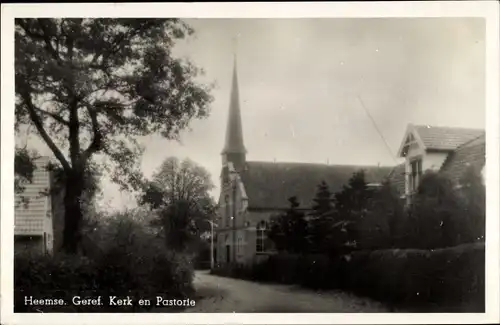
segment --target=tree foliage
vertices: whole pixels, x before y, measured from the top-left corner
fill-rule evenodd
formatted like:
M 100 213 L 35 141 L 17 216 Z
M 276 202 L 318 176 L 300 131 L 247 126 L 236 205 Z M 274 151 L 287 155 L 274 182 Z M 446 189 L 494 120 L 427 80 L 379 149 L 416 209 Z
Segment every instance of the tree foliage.
M 143 199 L 147 203 L 151 203 L 154 207 L 161 206 L 166 206 L 178 201 L 184 200 L 190 203 L 192 207 L 197 206 L 200 202 L 209 197 L 209 193 L 214 187 L 210 174 L 206 169 L 188 158 L 181 161 L 178 157 L 170 157 L 165 159 L 159 168 L 153 175 L 151 181 L 147 182 L 143 195 Z
M 25 148 L 21 148 L 15 147 L 14 173 L 14 185 L 15 193 L 19 194 L 23 192 L 27 183 L 31 183 L 33 178 L 33 174 L 36 168 L 36 164 L 32 161 L 38 156 L 35 152 L 31 152 Z
M 276 249 L 280 251 L 286 251 L 292 253 L 303 253 L 307 252 L 309 247 L 308 238 L 308 224 L 304 213 L 298 209 L 300 206 L 296 197 L 289 198 L 290 206 L 285 213 L 272 218 L 270 228 L 268 235 L 269 239 L 274 242 Z
M 69 252 L 76 252 L 82 215 L 79 202 L 85 170 L 95 153 L 102 155 L 107 163 L 104 167 L 113 174 L 112 180 L 125 187 L 141 184 L 142 176 L 138 167 L 141 150 L 136 137 L 157 133 L 168 139 L 176 139 L 192 118 L 207 117 L 210 100 L 209 88 L 194 81 L 200 71 L 188 61 L 172 56 L 172 49 L 175 42 L 193 34 L 193 29 L 177 19 L 66 18 L 60 19 L 29 19 L 15 20 L 15 59 L 16 125 L 32 125 L 41 139 L 47 144 L 65 174 L 65 216 L 64 247 Z
M 438 248 L 456 245 L 461 242 L 462 231 L 464 227 L 464 211 L 462 203 L 452 181 L 443 174 L 431 171 L 427 171 L 423 175 L 416 194 L 412 198 L 409 218 L 406 224 L 407 228 L 406 234 L 407 238 L 406 243 L 413 248 Z
M 358 246 L 360 235 L 360 225 L 366 217 L 367 213 L 368 203 L 373 192 L 369 189 L 365 180 L 365 172 L 362 170 L 353 174 L 346 185 L 343 186 L 342 190 L 334 194 L 335 220 L 340 223 L 341 227 L 336 227 L 335 232 L 334 239 L 331 250 L 341 252 L 355 248 Z
M 210 229 L 209 221 L 215 216 L 215 203 L 209 193 L 214 188 L 209 172 L 203 167 L 188 159 L 180 160 L 175 157 L 168 157 L 153 175 L 151 180 L 145 183 L 143 191 L 140 198 L 140 202 L 149 205 L 157 215 L 155 223 L 163 232 L 170 248 L 180 249 L 189 242 L 199 238 L 201 233 Z
M 318 186 L 315 198 L 313 200 L 312 212 L 309 215 L 309 228 L 311 248 L 315 251 L 324 251 L 328 245 L 328 242 L 331 241 L 333 221 L 334 216 L 332 212 L 333 208 L 331 193 L 326 182 L 322 181 Z
M 359 238 L 360 248 L 365 249 L 373 249 L 394 248 L 399 247 L 401 239 L 403 227 L 407 219 L 404 210 L 404 202 L 397 191 L 387 179 L 374 191 L 368 203 L 368 207 L 366 217 L 362 220 L 358 226 L 359 232 Z

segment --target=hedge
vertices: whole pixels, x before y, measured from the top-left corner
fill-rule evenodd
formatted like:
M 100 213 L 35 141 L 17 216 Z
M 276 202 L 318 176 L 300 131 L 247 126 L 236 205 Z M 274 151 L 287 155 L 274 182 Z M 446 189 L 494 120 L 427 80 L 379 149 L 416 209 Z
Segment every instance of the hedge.
M 272 282 L 288 284 L 296 284 L 316 290 L 340 289 L 379 300 L 392 306 L 414 311 L 433 310 L 444 312 L 484 312 L 485 276 L 485 249 L 484 242 L 434 250 L 422 250 L 398 249 L 367 251 L 359 251 L 340 258 L 334 258 L 323 255 L 297 256 L 299 255 L 281 254 L 271 256 L 265 262 L 254 265 L 228 265 L 219 267 L 212 271 L 213 274 L 265 282 Z
M 352 292 L 388 302 L 395 305 L 408 306 L 432 306 L 443 309 L 449 309 L 454 307 L 471 309 L 478 311 L 484 310 L 485 278 L 485 256 L 484 243 L 461 245 L 456 247 L 434 250 L 388 250 L 368 252 L 360 252 L 352 254 L 349 262 L 347 262 L 343 276 L 344 286 Z

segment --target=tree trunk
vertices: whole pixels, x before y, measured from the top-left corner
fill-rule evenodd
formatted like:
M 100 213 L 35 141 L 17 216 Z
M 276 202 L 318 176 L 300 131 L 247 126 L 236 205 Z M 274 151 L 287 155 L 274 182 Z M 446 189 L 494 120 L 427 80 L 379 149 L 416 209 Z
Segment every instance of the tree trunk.
M 81 238 L 81 223 L 83 216 L 80 201 L 83 190 L 83 184 L 84 180 L 83 173 L 75 173 L 72 175 L 68 175 L 65 188 L 64 206 L 65 208 L 63 239 L 63 249 L 66 253 L 73 254 L 77 253 Z

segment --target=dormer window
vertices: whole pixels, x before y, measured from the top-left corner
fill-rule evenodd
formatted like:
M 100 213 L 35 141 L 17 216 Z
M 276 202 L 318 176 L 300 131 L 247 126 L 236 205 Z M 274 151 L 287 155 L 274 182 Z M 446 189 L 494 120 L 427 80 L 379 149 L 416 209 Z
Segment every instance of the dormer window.
M 422 158 L 418 158 L 410 160 L 410 166 L 409 185 L 410 193 L 413 193 L 417 191 L 419 183 L 421 179 L 422 175 Z

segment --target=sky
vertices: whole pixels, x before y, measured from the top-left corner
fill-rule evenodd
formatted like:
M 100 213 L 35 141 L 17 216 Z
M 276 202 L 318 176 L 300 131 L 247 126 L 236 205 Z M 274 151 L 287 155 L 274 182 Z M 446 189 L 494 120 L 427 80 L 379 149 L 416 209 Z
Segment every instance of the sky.
M 483 19 L 465 18 L 326 18 L 322 19 L 201 19 L 185 20 L 197 31 L 192 38 L 177 44 L 174 55 L 189 57 L 198 67 L 205 69 L 205 74 L 200 80 L 207 83 L 216 82 L 210 116 L 205 119 L 192 121 L 190 128 L 182 133 L 180 143 L 153 136 L 141 139 L 146 148 L 142 161 L 142 169 L 146 175 L 151 175 L 167 157 L 189 158 L 208 169 L 216 186 L 212 194 L 217 198 L 222 149 L 224 142 L 229 102 L 234 52 L 237 57 L 237 66 L 244 139 L 248 160 L 367 165 L 394 165 L 399 161 L 395 157 L 409 123 L 417 124 L 479 128 L 485 128 L 485 27 Z M 103 184 L 105 207 L 116 209 L 134 206 L 131 196 L 118 191 L 118 187 L 104 179 Z M 35 146 L 43 153 L 49 151 L 30 139 L 30 147 Z

